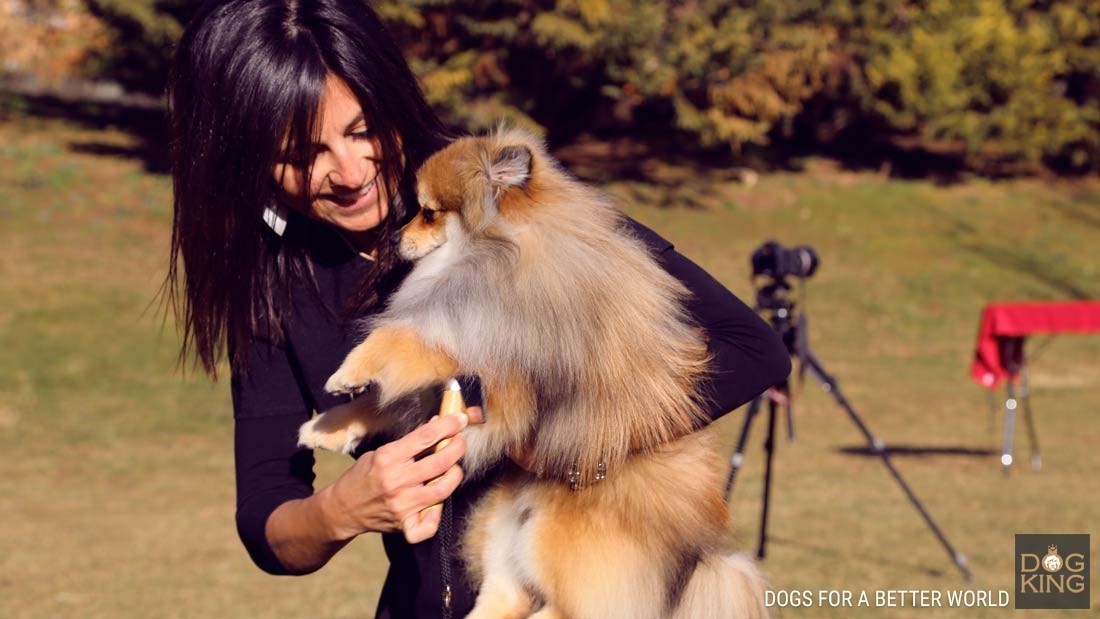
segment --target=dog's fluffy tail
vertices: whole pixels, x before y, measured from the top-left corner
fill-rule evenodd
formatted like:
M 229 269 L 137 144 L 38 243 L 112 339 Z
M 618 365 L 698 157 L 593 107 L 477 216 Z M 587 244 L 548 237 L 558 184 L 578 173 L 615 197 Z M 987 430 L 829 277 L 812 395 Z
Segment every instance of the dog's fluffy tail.
M 766 581 L 751 558 L 742 553 L 726 555 L 710 554 L 701 560 L 684 590 L 674 619 L 762 619 L 769 616 L 765 603 Z

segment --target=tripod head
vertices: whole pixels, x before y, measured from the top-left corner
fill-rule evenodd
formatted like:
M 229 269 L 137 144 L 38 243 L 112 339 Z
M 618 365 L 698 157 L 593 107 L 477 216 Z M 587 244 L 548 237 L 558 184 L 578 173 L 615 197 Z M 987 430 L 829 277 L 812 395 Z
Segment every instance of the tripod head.
M 785 278 L 774 278 L 759 287 L 756 294 L 756 303 L 754 309 L 759 313 L 763 314 L 775 331 L 779 334 L 791 356 L 797 356 L 799 347 L 798 343 L 799 327 L 804 318 L 796 312 L 796 303 L 790 296 L 792 288 Z
M 755 309 L 763 315 L 782 339 L 790 355 L 798 360 L 800 382 L 804 377 L 806 356 L 808 352 L 807 318 L 803 312 L 797 311 L 796 303 L 791 297 L 792 287 L 787 278 L 794 277 L 803 283 L 815 273 L 820 261 L 815 250 L 809 246 L 784 247 L 774 240 L 769 240 L 753 252 L 751 259 L 753 284 L 762 279 L 763 283 L 758 285 Z

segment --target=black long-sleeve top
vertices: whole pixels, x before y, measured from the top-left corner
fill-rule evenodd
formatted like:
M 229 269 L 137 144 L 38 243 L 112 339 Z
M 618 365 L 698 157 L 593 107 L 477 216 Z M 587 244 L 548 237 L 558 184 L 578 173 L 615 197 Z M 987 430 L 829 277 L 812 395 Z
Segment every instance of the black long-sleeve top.
M 290 574 L 279 561 L 264 535 L 267 518 L 281 503 L 313 494 L 313 451 L 296 447 L 298 428 L 316 411 L 323 411 L 346 400 L 326 393 L 322 387 L 356 342 L 357 329 L 344 307 L 369 265 L 337 238 L 318 232 L 311 256 L 317 288 L 304 287 L 294 293 L 292 311 L 283 325 L 285 337 L 278 346 L 258 337 L 244 344 L 241 353 L 248 355 L 247 373 L 234 372 L 231 383 L 235 422 L 235 458 L 237 486 L 237 525 L 240 538 L 256 565 L 272 574 Z M 710 378 L 701 387 L 714 419 L 747 402 L 788 375 L 791 366 L 788 353 L 776 333 L 748 307 L 702 269 L 674 250 L 672 244 L 638 223 L 628 219 L 632 231 L 643 239 L 663 268 L 689 288 L 688 311 L 707 333 L 709 350 L 713 356 Z M 401 533 L 382 534 L 390 567 L 378 607 L 378 618 L 438 617 L 442 587 L 438 536 L 416 545 L 406 543 Z M 459 487 L 452 499 L 453 520 L 460 526 L 472 505 L 493 482 L 496 470 Z M 460 559 L 451 551 L 454 616 L 466 616 L 477 594 L 465 580 Z M 379 445 L 378 441 L 361 445 L 354 457 Z M 381 310 L 384 300 L 373 311 Z

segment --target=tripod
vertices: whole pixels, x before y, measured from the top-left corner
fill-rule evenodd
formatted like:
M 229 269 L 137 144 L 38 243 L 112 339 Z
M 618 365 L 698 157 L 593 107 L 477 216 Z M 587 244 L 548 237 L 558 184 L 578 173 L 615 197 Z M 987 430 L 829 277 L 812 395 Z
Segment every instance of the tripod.
M 883 463 L 967 580 L 971 579 L 966 557 L 960 552 L 956 551 L 926 509 L 895 467 L 885 443 L 873 434 L 842 393 L 834 377 L 829 374 L 808 345 L 808 318 L 801 313 L 792 321 L 795 304 L 785 296 L 791 287 L 783 278 L 776 278 L 774 282 L 761 288 L 758 293 L 757 310 L 771 311 L 770 323 L 783 340 L 791 355 L 797 359 L 800 379 L 809 371 L 819 383 L 824 391 L 830 394 L 844 410 L 866 439 L 872 452 L 880 457 Z M 725 488 L 726 499 L 729 500 L 737 473 L 742 465 L 744 450 L 752 423 L 760 411 L 764 400 L 768 401 L 768 422 L 765 440 L 766 463 L 762 513 L 757 557 L 765 558 L 773 462 L 775 447 L 775 431 L 778 405 L 785 405 L 787 422 L 788 438 L 793 441 L 793 405 L 787 379 L 753 400 L 745 417 L 740 436 L 730 461 L 731 465 Z

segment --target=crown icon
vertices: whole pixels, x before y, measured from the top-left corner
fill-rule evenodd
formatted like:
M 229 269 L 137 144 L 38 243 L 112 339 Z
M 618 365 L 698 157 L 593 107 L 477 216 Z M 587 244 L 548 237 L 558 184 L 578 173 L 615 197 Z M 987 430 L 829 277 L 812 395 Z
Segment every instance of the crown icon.
M 1058 549 L 1057 545 L 1052 545 L 1048 546 L 1048 551 L 1051 553 L 1057 553 L 1057 549 Z

